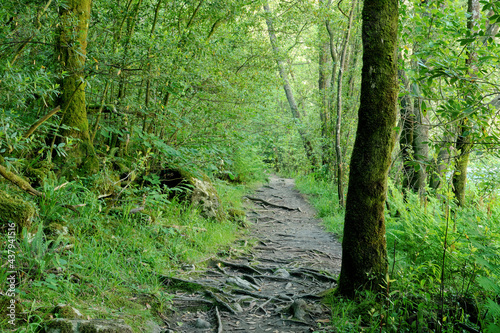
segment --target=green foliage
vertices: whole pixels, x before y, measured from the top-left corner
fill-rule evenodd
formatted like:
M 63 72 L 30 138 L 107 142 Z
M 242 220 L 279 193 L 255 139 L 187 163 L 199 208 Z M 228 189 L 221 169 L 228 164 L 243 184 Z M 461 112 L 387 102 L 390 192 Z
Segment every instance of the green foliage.
M 46 272 L 54 268 L 62 271 L 68 262 L 58 254 L 60 247 L 64 246 L 64 241 L 61 235 L 55 240 L 48 240 L 43 231 L 43 224 L 39 223 L 35 234 L 30 234 L 25 227 L 20 234 L 19 247 L 18 262 L 23 269 L 29 271 L 32 278 L 36 280 L 35 283 L 57 290 L 57 280 L 55 275 Z
M 332 304 L 332 325 L 338 332 L 378 331 L 388 331 L 413 332 L 419 329 L 434 331 L 438 320 L 443 320 L 443 332 L 459 332 L 458 323 L 471 327 L 481 327 L 484 331 L 493 332 L 498 329 L 498 299 L 500 279 L 500 263 L 498 255 L 500 248 L 500 234 L 497 223 L 500 217 L 498 208 L 485 201 L 473 207 L 460 209 L 453 205 L 453 201 L 442 195 L 440 201 L 429 196 L 423 203 L 417 194 L 406 193 L 405 197 L 390 181 L 386 221 L 390 282 L 385 295 L 358 294 L 355 300 L 347 300 L 331 296 L 326 300 Z M 311 175 L 297 178 L 297 188 L 308 196 L 327 226 L 329 221 L 336 220 L 335 228 L 341 233 L 343 220 L 336 203 L 336 194 L 330 181 Z M 446 215 L 449 211 L 448 232 L 446 237 Z M 444 245 L 447 244 L 443 266 Z
M 336 188 L 331 180 L 321 178 L 314 174 L 303 176 L 301 176 L 296 179 L 296 185 L 298 190 L 302 193 L 306 194 L 311 202 L 318 212 L 318 217 L 322 218 L 326 226 L 328 231 L 333 233 L 342 239 L 344 218 L 344 212 L 338 207 L 338 197 L 334 188 Z

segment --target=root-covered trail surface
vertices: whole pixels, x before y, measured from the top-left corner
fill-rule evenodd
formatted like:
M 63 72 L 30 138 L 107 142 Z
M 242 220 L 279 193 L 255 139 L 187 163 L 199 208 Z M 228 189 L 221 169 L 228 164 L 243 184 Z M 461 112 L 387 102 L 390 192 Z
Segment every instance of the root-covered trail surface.
M 163 281 L 175 295 L 173 302 L 174 312 L 164 319 L 169 328 L 168 332 L 270 332 L 275 333 L 316 332 L 327 331 L 330 315 L 329 309 L 321 303 L 319 293 L 335 286 L 341 263 L 341 246 L 334 236 L 325 231 L 310 205 L 294 187 L 294 180 L 284 179 L 273 175 L 268 183 L 249 197 L 247 220 L 252 222 L 250 237 L 258 241 L 249 253 L 228 259 L 213 259 L 207 270 L 183 274 L 180 278 L 163 277 Z

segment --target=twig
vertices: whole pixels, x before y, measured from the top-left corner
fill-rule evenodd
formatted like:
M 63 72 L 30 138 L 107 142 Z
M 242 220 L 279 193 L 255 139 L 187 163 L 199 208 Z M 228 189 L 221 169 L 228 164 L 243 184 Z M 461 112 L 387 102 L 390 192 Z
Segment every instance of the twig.
M 76 209 L 80 207 L 84 207 L 87 205 L 85 204 L 72 205 L 68 204 L 62 204 L 61 206 L 65 208 L 67 208 L 73 211 L 74 212 L 80 213 L 78 209 Z
M 49 119 L 60 110 L 60 106 L 58 106 L 52 110 L 47 114 L 43 117 L 39 119 L 36 123 L 31 126 L 28 131 L 24 134 L 24 138 L 28 138 L 31 134 L 33 134 L 36 129 L 44 122 Z
M 141 206 L 130 210 L 129 214 L 134 214 L 139 212 L 145 209 L 145 207 L 143 206 Z
M 270 298 L 263 303 L 264 304 L 259 305 L 257 309 L 259 309 L 263 310 L 266 315 L 267 315 L 267 309 L 266 311 L 264 307 L 268 304 L 268 303 L 274 299 L 274 297 L 272 297 Z
M 64 187 L 68 184 L 70 183 L 68 182 L 66 182 L 54 188 L 54 192 Z
M 7 179 L 16 185 L 23 190 L 34 196 L 44 196 L 44 193 L 38 191 L 31 186 L 27 181 L 13 173 L 9 171 L 2 165 L 0 165 L 0 175 Z

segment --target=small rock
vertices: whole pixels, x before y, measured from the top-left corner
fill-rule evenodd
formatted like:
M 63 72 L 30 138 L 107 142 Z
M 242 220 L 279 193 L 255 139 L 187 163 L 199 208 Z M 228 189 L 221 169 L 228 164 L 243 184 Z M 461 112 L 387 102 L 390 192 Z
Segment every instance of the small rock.
M 243 309 L 239 303 L 234 303 L 233 307 L 235 311 L 239 313 L 244 311 L 243 310 Z
M 203 329 L 207 329 L 211 327 L 210 323 L 201 318 L 197 318 L 196 320 L 195 327 L 198 328 Z
M 305 319 L 307 303 L 302 299 L 296 299 L 292 305 L 291 305 L 290 309 L 294 317 L 299 320 L 303 320 Z
M 163 330 L 158 324 L 151 320 L 149 320 L 145 323 L 146 327 L 146 332 L 155 333 L 162 333 L 163 331 Z
M 112 320 L 96 319 L 92 320 L 70 319 L 57 318 L 49 322 L 46 329 L 46 333 L 58 333 L 73 332 L 80 333 L 84 332 L 107 333 L 133 333 L 131 326 L 126 325 L 124 321 L 120 319 L 116 320 Z
M 292 286 L 292 282 L 291 284 L 290 282 L 286 284 L 285 289 L 290 289 Z
M 290 276 L 289 272 L 286 270 L 282 268 L 279 269 L 274 272 L 274 275 L 280 277 L 285 278 L 289 278 Z

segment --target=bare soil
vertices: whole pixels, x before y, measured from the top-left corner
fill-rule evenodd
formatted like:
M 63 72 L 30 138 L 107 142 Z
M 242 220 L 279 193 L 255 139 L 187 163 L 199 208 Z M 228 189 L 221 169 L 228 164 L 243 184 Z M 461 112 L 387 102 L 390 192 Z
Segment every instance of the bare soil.
M 315 218 L 315 212 L 308 202 L 294 187 L 294 179 L 286 179 L 271 175 L 268 183 L 248 198 L 247 220 L 253 223 L 248 236 L 258 241 L 249 252 L 227 258 L 220 257 L 212 260 L 206 270 L 187 272 L 180 278 L 163 277 L 163 282 L 170 287 L 175 296 L 173 303 L 174 311 L 164 320 L 168 327 L 167 332 L 189 333 L 196 332 L 268 332 L 277 333 L 328 332 L 330 317 L 330 309 L 321 303 L 321 293 L 336 286 L 336 278 L 340 272 L 341 256 L 341 245 L 335 237 L 325 231 L 319 219 Z

